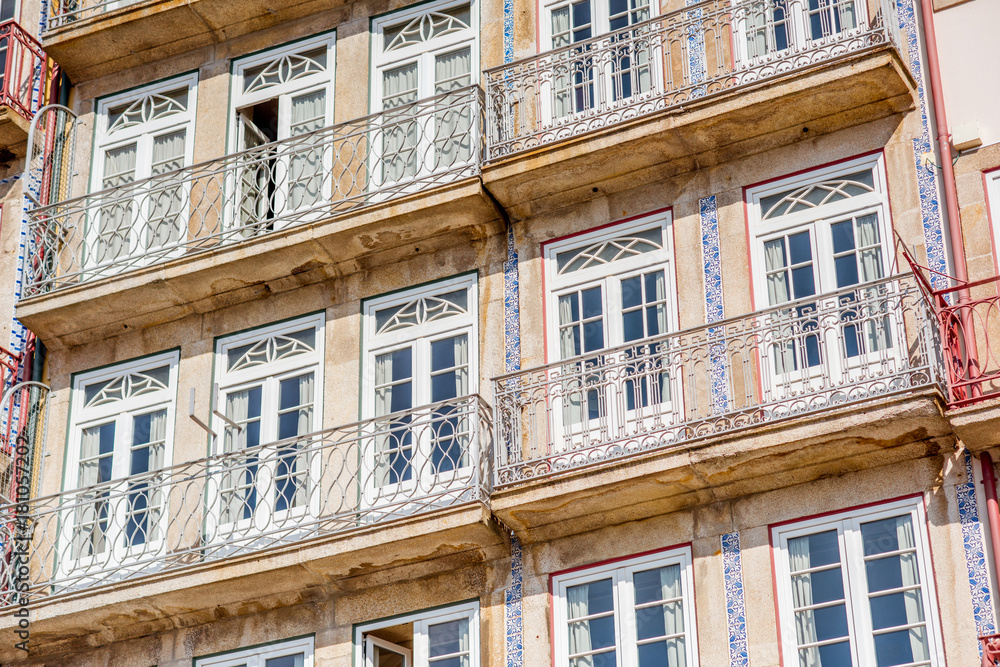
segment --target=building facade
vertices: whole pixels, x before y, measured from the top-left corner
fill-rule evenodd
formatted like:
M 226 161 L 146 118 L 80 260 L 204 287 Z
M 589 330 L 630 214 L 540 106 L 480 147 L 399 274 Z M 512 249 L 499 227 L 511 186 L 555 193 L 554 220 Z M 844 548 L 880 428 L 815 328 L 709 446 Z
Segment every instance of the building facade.
M 4 506 L 0 663 L 44 666 L 451 667 L 930 666 L 991 664 L 989 636 L 998 633 L 990 513 L 995 511 L 996 385 L 1000 371 L 988 344 L 996 322 L 1000 163 L 986 32 L 996 11 L 991 0 L 581 0 L 352 0 L 139 0 L 55 0 L 11 5 L 23 24 L 32 22 L 62 86 L 41 85 L 17 191 L 5 198 L 2 236 L 11 315 L 10 388 L 19 378 L 46 385 L 4 408 L 8 459 L 30 440 L 32 462 L 7 464 L 33 486 Z

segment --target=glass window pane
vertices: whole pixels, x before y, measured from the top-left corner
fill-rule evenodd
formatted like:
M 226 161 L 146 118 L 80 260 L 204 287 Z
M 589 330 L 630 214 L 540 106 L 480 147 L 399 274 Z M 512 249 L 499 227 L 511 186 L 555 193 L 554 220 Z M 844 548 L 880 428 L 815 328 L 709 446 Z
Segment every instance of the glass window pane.
M 798 264 L 812 261 L 812 255 L 810 239 L 810 233 L 807 231 L 794 234 L 788 236 L 789 252 L 792 264 Z
M 469 650 L 469 619 L 459 619 L 454 621 L 429 626 L 428 631 L 429 656 L 432 658 L 462 652 Z

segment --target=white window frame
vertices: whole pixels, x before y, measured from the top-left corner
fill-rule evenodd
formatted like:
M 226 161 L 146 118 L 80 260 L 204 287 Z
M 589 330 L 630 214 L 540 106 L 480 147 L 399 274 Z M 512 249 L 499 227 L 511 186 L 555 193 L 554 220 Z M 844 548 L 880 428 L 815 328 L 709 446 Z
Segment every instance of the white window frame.
M 456 620 L 467 619 L 469 623 L 469 667 L 479 667 L 481 655 L 479 624 L 479 601 L 472 601 L 452 605 L 428 611 L 421 611 L 357 625 L 354 631 L 354 667 L 372 667 L 369 663 L 367 653 L 367 633 L 381 629 L 409 623 L 413 623 L 413 638 L 410 664 L 403 667 L 429 667 L 428 656 L 428 628 L 433 625 Z M 401 648 L 391 645 L 388 647 L 395 651 Z M 383 645 L 387 642 L 381 641 L 374 643 Z
M 544 127 L 577 121 L 593 110 L 602 111 L 628 105 L 638 99 L 655 97 L 664 88 L 663 46 L 648 38 L 650 56 L 649 61 L 650 91 L 638 92 L 618 100 L 613 99 L 614 74 L 611 59 L 595 58 L 593 81 L 594 97 L 589 107 L 579 111 L 571 110 L 566 116 L 555 116 L 553 97 L 556 93 L 554 76 L 548 76 L 541 79 L 538 93 L 541 98 L 541 121 Z M 584 41 L 590 41 L 595 44 L 587 53 L 591 55 L 612 47 L 612 41 L 598 38 L 610 34 L 610 0 L 590 0 L 592 35 Z M 549 0 L 541 5 L 540 43 L 547 46 L 546 51 L 555 50 L 552 32 L 552 12 L 569 6 L 571 16 L 574 0 Z M 660 3 L 655 0 L 649 0 L 647 8 L 649 21 L 660 15 Z M 574 89 L 572 82 L 569 89 L 571 97 Z M 555 65 L 551 56 L 547 65 Z M 573 48 L 571 44 L 559 49 Z M 628 29 L 624 27 L 616 30 Z
M 555 667 L 569 667 L 568 614 L 567 588 L 574 586 L 611 578 L 614 586 L 614 610 L 617 665 L 638 665 L 635 614 L 624 614 L 625 609 L 634 609 L 635 597 L 632 579 L 634 573 L 678 564 L 681 569 L 681 578 L 686 664 L 690 667 L 698 667 L 698 655 L 692 556 L 690 547 L 687 546 L 598 565 L 584 569 L 552 576 L 552 595 L 554 634 L 553 638 Z
M 838 533 L 849 637 L 853 662 L 857 665 L 876 665 L 867 583 L 860 529 L 860 524 L 909 514 L 911 519 L 922 593 L 921 599 L 930 657 L 929 667 L 939 667 L 945 664 L 927 528 L 926 515 L 922 495 L 771 527 L 772 558 L 775 570 L 779 629 L 782 645 L 783 665 L 798 664 L 798 644 L 795 632 L 788 547 L 788 540 L 836 529 Z
M 825 308 L 835 309 L 836 303 L 823 295 L 851 288 L 837 288 L 831 229 L 831 224 L 869 214 L 877 214 L 879 239 L 882 261 L 882 280 L 888 278 L 893 264 L 892 225 L 884 158 L 881 152 L 849 160 L 746 189 L 752 284 L 755 308 L 759 311 L 777 308 L 782 304 L 770 305 L 768 297 L 764 245 L 767 241 L 809 230 L 810 236 L 815 294 L 811 297 L 800 297 L 823 303 Z M 777 374 L 770 351 L 762 351 L 762 362 L 779 384 L 816 377 L 825 372 L 831 373 L 831 377 L 859 368 L 867 358 L 874 361 L 899 358 L 903 341 L 897 340 L 902 329 L 894 314 L 889 312 L 890 331 L 894 338 L 890 350 L 864 352 L 849 358 L 841 354 L 837 330 L 832 327 L 818 331 L 821 362 L 812 368 L 798 360 L 798 369 Z M 766 221 L 762 220 L 761 201 L 765 197 L 849 175 L 868 169 L 872 170 L 874 191 L 788 214 Z M 858 281 L 854 287 L 861 291 L 867 283 Z M 794 295 L 788 303 L 796 301 Z
M 469 445 L 469 469 L 462 467 L 441 475 L 442 479 L 421 478 L 420 472 L 430 470 L 429 460 L 432 443 L 429 438 L 436 416 L 420 407 L 431 405 L 431 343 L 465 334 L 468 344 L 469 395 L 477 394 L 479 387 L 479 322 L 478 273 L 471 273 L 365 301 L 363 310 L 364 324 L 362 388 L 362 418 L 368 420 L 376 419 L 375 389 L 376 381 L 376 358 L 380 355 L 408 347 L 413 348 L 412 397 L 412 423 L 418 435 L 411 464 L 414 471 L 412 479 L 380 487 L 382 491 L 375 490 L 371 482 L 375 477 L 375 443 L 366 441 L 363 469 L 363 486 L 367 505 L 376 506 L 382 503 L 382 498 L 397 499 L 407 498 L 419 488 L 424 492 L 443 492 L 449 487 L 463 488 L 478 468 L 478 443 L 473 439 Z M 441 318 L 393 332 L 378 334 L 376 330 L 376 315 L 379 311 L 413 302 L 421 298 L 454 292 L 466 289 L 467 313 Z M 386 427 L 375 424 L 376 431 L 384 431 Z
M 195 658 L 193 667 L 265 667 L 266 660 L 270 658 L 285 657 L 301 651 L 304 655 L 302 667 L 314 667 L 315 640 L 313 636 L 269 644 L 253 648 L 244 649 L 204 658 Z
M 479 0 L 444 0 L 386 14 L 371 21 L 372 48 L 371 55 L 370 109 L 372 114 L 381 114 L 384 89 L 383 72 L 416 62 L 418 79 L 417 102 L 435 97 L 434 66 L 436 57 L 468 47 L 470 51 L 470 85 L 478 85 L 480 81 Z M 385 50 L 384 35 L 385 29 L 406 23 L 422 15 L 453 9 L 466 4 L 470 7 L 470 29 L 455 32 L 416 44 L 411 44 L 389 52 Z M 436 151 L 433 146 L 434 131 L 432 125 L 435 121 L 433 112 L 418 108 L 418 141 L 416 149 L 419 157 L 415 175 L 402 177 L 400 181 L 419 179 L 440 170 L 435 168 Z M 387 164 L 383 155 L 384 132 L 375 131 L 370 152 L 369 179 L 373 187 L 391 184 L 392 178 L 384 174 Z M 472 147 L 474 160 L 478 144 L 478 124 L 472 120 Z M 412 192 L 420 192 L 420 187 L 413 187 Z M 390 116 L 388 122 L 393 122 Z
M 185 168 L 193 163 L 197 102 L 199 82 L 198 72 L 164 80 L 141 88 L 103 98 L 97 103 L 93 158 L 90 183 L 90 192 L 102 191 L 105 174 L 105 156 L 108 151 L 136 143 L 135 183 L 151 176 L 154 137 L 162 136 L 181 130 L 185 130 L 185 149 L 183 160 Z M 184 112 L 175 113 L 109 134 L 109 110 L 139 100 L 148 96 L 177 90 L 186 86 L 188 91 L 188 105 Z M 147 190 L 135 188 L 133 199 L 141 203 L 140 210 L 134 211 L 128 247 L 110 260 L 112 265 L 127 257 L 130 265 L 143 265 L 147 263 L 142 256 L 145 251 L 163 246 L 146 247 L 141 237 L 150 212 L 146 210 L 151 204 Z M 177 244 L 182 244 L 187 239 L 190 199 L 190 182 L 182 180 L 175 185 L 183 191 L 180 216 L 182 223 Z M 101 217 L 108 212 L 98 210 L 89 220 L 86 237 L 88 248 L 97 248 Z M 107 258 L 94 259 L 88 252 L 86 265 L 98 266 L 110 262 Z M 177 256 L 182 251 L 178 249 L 168 253 L 169 257 Z M 107 270 L 100 273 L 110 275 L 113 271 Z
M 278 450 L 271 445 L 282 441 L 277 439 L 278 392 L 281 380 L 300 376 L 309 372 L 313 373 L 313 425 L 308 434 L 322 430 L 323 411 L 325 321 L 323 312 L 218 338 L 215 347 L 215 389 L 213 399 L 216 413 L 225 414 L 227 393 L 261 385 L 260 457 L 272 461 L 259 464 L 255 486 L 260 489 L 252 518 L 241 518 L 234 522 L 224 520 L 222 515 L 223 491 L 221 481 L 211 485 L 209 516 L 207 523 L 208 533 L 222 539 L 254 535 L 280 526 L 284 530 L 293 528 L 296 520 L 318 514 L 321 501 L 318 489 L 307 491 L 307 502 L 302 506 L 278 511 L 274 509 L 274 495 L 278 489 L 271 483 L 275 475 L 274 462 Z M 301 331 L 311 326 L 316 330 L 315 350 L 243 369 L 227 371 L 228 350 L 266 340 L 276 336 Z M 231 426 L 218 414 L 213 414 L 212 429 L 217 436 L 213 438 L 213 455 L 223 455 L 225 432 Z M 321 456 L 307 454 L 305 477 L 314 486 L 318 484 L 321 467 Z M 313 445 L 302 435 L 306 448 Z
M 72 386 L 70 435 L 63 488 L 67 490 L 77 489 L 78 479 L 70 477 L 80 471 L 83 432 L 86 428 L 114 422 L 115 430 L 111 480 L 100 484 L 101 493 L 111 494 L 112 510 L 109 514 L 108 529 L 104 536 L 108 551 L 93 555 L 74 557 L 72 543 L 78 514 L 71 508 L 62 520 L 62 539 L 67 557 L 59 563 L 63 575 L 85 574 L 90 567 L 99 571 L 112 564 L 120 566 L 121 578 L 135 571 L 127 566 L 130 556 L 149 556 L 165 550 L 168 518 L 168 494 L 164 493 L 160 509 L 158 537 L 130 547 L 122 543 L 127 531 L 129 478 L 155 479 L 156 474 L 151 471 L 134 476 L 129 473 L 134 418 L 163 410 L 167 411 L 162 470 L 172 464 L 179 352 L 171 351 L 75 375 Z M 85 407 L 85 387 L 97 383 L 164 366 L 169 366 L 167 387 L 124 399 L 105 406 Z M 83 506 L 90 502 L 82 492 L 77 498 Z M 147 504 L 146 512 L 152 511 Z
M 241 129 L 240 110 L 277 98 L 279 107 L 278 141 L 287 146 L 291 137 L 287 136 L 291 122 L 291 97 L 324 90 L 326 103 L 323 127 L 328 128 L 334 123 L 336 53 L 336 30 L 306 39 L 233 60 L 229 111 L 231 122 L 228 143 L 230 155 L 246 150 L 241 144 Z M 314 50 L 326 46 L 326 71 L 314 73 L 252 92 L 243 92 L 245 70 L 286 57 Z M 287 177 L 290 172 L 289 156 L 280 156 L 280 148 L 274 164 L 268 170 L 271 181 L 282 185 L 275 190 L 272 203 L 275 211 L 294 212 L 288 205 L 289 195 Z M 333 166 L 332 143 L 323 150 L 322 163 L 323 179 L 319 201 L 328 201 L 333 195 L 329 174 Z M 239 204 L 235 200 L 227 213 L 230 226 L 241 226 Z M 294 218 L 296 223 L 321 217 L 318 211 L 316 215 Z M 239 198 L 240 181 L 238 176 L 231 186 Z M 276 228 L 287 226 L 287 222 L 277 222 Z M 259 224 L 267 224 L 271 218 L 264 218 Z
M 667 330 L 652 338 L 657 339 L 679 329 L 672 212 L 666 210 L 548 243 L 544 246 L 546 325 L 547 360 L 550 364 L 569 360 L 561 359 L 559 333 L 559 296 L 596 286 L 601 286 L 605 350 L 642 345 L 646 338 L 625 342 L 622 319 L 621 282 L 626 279 L 660 270 L 664 271 L 667 315 Z M 558 258 L 561 253 L 590 246 L 625 236 L 630 233 L 648 230 L 657 226 L 661 231 L 662 248 L 593 267 L 558 275 Z M 666 367 L 661 370 L 670 374 L 669 384 L 670 396 L 662 398 L 657 407 L 640 406 L 628 411 L 624 402 L 605 396 L 604 401 L 610 414 L 602 415 L 612 429 L 637 420 L 651 420 L 650 411 L 657 413 L 677 412 L 683 401 L 682 383 L 679 374 Z M 585 415 L 580 423 L 571 425 L 556 417 L 556 442 L 565 443 L 579 431 L 591 428 Z M 591 360 L 604 359 L 608 363 L 623 364 L 624 359 L 596 351 L 583 352 L 582 356 Z M 557 398 L 554 413 L 561 416 L 562 398 Z M 623 407 L 623 415 L 613 408 L 619 405 Z M 644 382 L 653 379 L 647 374 L 643 374 Z M 604 385 L 603 391 L 610 391 L 612 387 Z
M 832 32 L 827 37 L 811 38 L 810 33 L 808 0 L 786 0 L 786 8 L 787 16 L 785 20 L 787 47 L 783 49 L 769 49 L 762 55 L 750 55 L 747 36 L 749 28 L 749 14 L 755 2 L 772 3 L 779 0 L 732 0 L 734 5 L 740 7 L 739 17 L 735 22 L 733 34 L 734 44 L 734 56 L 736 63 L 748 67 L 763 65 L 788 57 L 790 54 L 810 48 L 814 44 L 820 44 L 836 35 L 841 35 L 841 39 L 862 33 L 868 24 L 868 3 L 864 0 L 854 0 L 856 26 L 850 29 Z M 769 11 L 765 11 L 766 28 L 769 38 L 773 38 L 774 30 L 773 14 Z M 833 0 L 840 3 L 845 0 Z
M 990 224 L 991 243 L 994 262 L 994 267 L 997 271 L 996 275 L 1000 275 L 1000 238 L 1000 169 L 994 169 L 983 173 Z

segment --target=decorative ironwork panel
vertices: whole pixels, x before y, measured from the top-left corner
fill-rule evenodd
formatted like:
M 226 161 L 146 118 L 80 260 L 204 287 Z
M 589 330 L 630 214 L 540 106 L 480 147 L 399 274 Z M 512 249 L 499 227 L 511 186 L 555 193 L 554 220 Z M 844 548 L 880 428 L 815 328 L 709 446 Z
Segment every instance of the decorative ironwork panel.
M 31 261 L 26 265 L 24 298 L 186 256 L 238 244 L 295 224 L 329 220 L 375 204 L 480 174 L 482 90 L 472 86 L 193 166 L 183 168 L 72 199 L 41 206 L 28 213 L 27 227 Z
M 19 576 L 0 562 L 0 607 L 14 605 L 15 580 L 28 584 L 33 601 L 241 555 L 262 552 L 456 506 L 487 502 L 491 487 L 493 452 L 491 410 L 479 396 L 471 395 L 339 427 L 31 500 L 20 508 L 13 504 L 0 506 L 0 544 L 10 544 L 15 537 L 27 543 L 28 577 Z
M 864 13 L 860 2 L 847 2 L 851 9 L 836 15 L 805 0 L 707 0 L 619 30 L 486 70 L 487 162 L 605 128 L 637 118 L 796 73 L 888 45 L 902 49 L 894 0 L 876 0 L 867 21 L 858 20 Z
M 910 276 L 884 279 L 737 317 L 495 378 L 497 487 L 647 452 L 680 449 L 703 439 L 809 414 L 942 384 L 939 344 L 929 304 Z

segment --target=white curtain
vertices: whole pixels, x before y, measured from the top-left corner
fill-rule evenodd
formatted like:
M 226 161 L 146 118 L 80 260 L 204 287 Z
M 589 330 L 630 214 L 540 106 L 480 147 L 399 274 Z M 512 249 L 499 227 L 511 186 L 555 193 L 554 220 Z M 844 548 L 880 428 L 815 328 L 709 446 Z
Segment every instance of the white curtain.
M 99 479 L 99 469 L 100 459 L 95 458 L 99 455 L 102 425 L 83 429 L 80 460 L 90 459 L 80 465 L 79 482 L 78 486 L 82 488 L 96 484 L 100 481 L 105 481 Z
M 648 335 L 661 335 L 667 332 L 666 289 L 665 276 L 663 271 L 659 271 L 654 274 L 654 295 L 647 295 L 647 301 L 649 301 L 651 296 L 656 300 L 656 318 L 657 332 L 650 331 Z
M 388 421 L 377 425 L 376 428 L 379 432 L 375 439 L 375 486 L 380 487 L 389 484 L 391 480 L 391 469 L 394 457 L 398 457 L 403 455 L 399 448 L 405 435 L 404 431 Z M 375 417 L 383 416 L 392 413 L 394 385 L 390 384 L 393 380 L 393 352 L 376 356 L 375 365 Z M 398 391 L 406 391 L 412 384 L 399 386 Z
M 413 63 L 383 72 L 383 110 L 391 112 L 385 114 L 385 127 L 383 131 L 382 142 L 384 180 L 390 182 L 414 176 L 417 171 L 419 158 L 417 149 L 419 133 L 418 121 L 413 106 L 397 111 L 391 111 L 417 101 L 417 64 Z
M 587 652 L 592 649 L 589 621 L 573 622 L 573 619 L 588 616 L 589 584 L 567 587 L 567 599 L 569 627 L 569 655 Z M 589 656 L 584 656 L 571 661 L 572 667 L 593 667 L 593 659 Z
M 916 551 L 898 555 L 901 572 L 902 586 L 917 586 L 921 584 Z M 920 587 L 903 593 L 907 624 L 920 623 L 924 621 Z M 922 661 L 930 658 L 926 634 L 926 626 L 923 625 L 909 630 L 910 645 L 913 656 L 913 661 Z M 908 514 L 895 519 L 896 523 L 897 549 L 902 550 L 915 549 L 915 544 L 911 518 Z
M 161 469 L 164 464 L 165 445 L 167 424 L 167 410 L 160 410 L 150 415 L 150 426 L 148 470 L 153 471 Z M 147 507 L 146 524 L 143 529 L 149 540 L 154 541 L 159 539 L 159 523 L 163 508 L 163 490 L 157 479 L 157 477 L 149 481 L 149 487 L 146 491 L 147 499 Z
M 570 59 L 563 55 L 553 56 L 553 113 L 553 118 L 561 118 L 570 114 L 572 110 L 570 103 L 571 99 L 571 90 Z M 552 48 L 557 49 L 572 43 L 572 35 L 570 29 L 570 7 L 563 7 L 552 11 L 551 20 Z
M 291 158 L 289 167 L 290 207 L 294 210 L 301 207 L 315 205 L 321 198 L 324 172 L 323 167 L 323 147 L 314 147 L 307 150 L 302 150 L 310 143 L 316 143 L 316 139 L 305 139 L 303 143 L 296 143 L 293 147 L 294 153 Z M 291 113 L 290 136 L 295 137 L 323 128 L 326 123 L 326 92 L 322 90 L 294 97 L 291 102 Z
M 438 110 L 435 114 L 435 160 L 436 168 L 446 168 L 468 162 L 472 155 L 472 124 L 471 107 L 467 99 L 463 105 L 461 97 L 447 96 L 437 102 Z M 471 84 L 471 52 L 469 47 L 450 53 L 435 57 L 435 95 L 441 95 Z
M 579 298 L 578 292 L 559 297 L 558 303 L 560 331 L 559 329 L 560 354 L 563 360 L 577 355 L 576 349 L 577 335 L 582 335 L 579 326 L 574 323 L 573 307 Z M 563 375 L 568 377 L 562 384 L 563 408 L 563 425 L 570 425 L 580 423 L 582 419 L 583 394 L 580 380 L 577 376 L 579 367 L 571 365 L 564 368 Z
M 865 282 L 877 280 L 883 277 L 883 272 L 878 223 L 878 218 L 876 214 L 870 214 L 857 218 L 856 225 L 858 236 L 858 247 L 863 248 L 859 259 L 861 280 Z
M 813 604 L 812 585 L 811 574 L 795 575 L 795 573 L 811 568 L 810 543 L 810 538 L 806 536 L 787 540 L 791 578 L 793 608 L 800 608 Z M 817 632 L 814 613 L 812 610 L 794 612 L 797 643 L 800 645 L 817 641 Z M 799 652 L 799 667 L 821 667 L 819 653 L 814 648 Z
M 681 569 L 679 565 L 673 565 L 659 569 L 661 594 L 661 599 L 667 600 L 682 597 L 681 574 Z M 666 635 L 680 634 L 685 631 L 682 600 L 663 604 L 664 622 L 664 630 Z M 667 640 L 667 667 L 686 667 L 686 655 L 683 637 Z
M 751 59 L 763 57 L 768 53 L 766 33 L 768 29 L 767 24 L 770 13 L 768 7 L 770 0 L 766 2 L 758 2 L 746 6 L 746 16 L 745 23 L 747 46 L 747 56 Z
M 137 155 L 137 144 L 132 144 L 105 151 L 103 188 L 119 188 L 118 192 L 108 199 L 119 199 L 114 203 L 102 207 L 96 253 L 92 259 L 98 262 L 113 260 L 130 251 L 130 233 L 134 216 L 135 202 L 131 199 L 132 191 L 126 186 L 134 181 Z
M 172 181 L 176 183 L 182 179 L 177 175 L 174 179 L 166 178 L 155 179 L 151 185 L 149 222 L 144 235 L 144 247 L 148 249 L 163 246 L 178 240 L 181 235 L 184 186 L 180 184 L 168 185 Z M 186 130 L 176 132 L 153 138 L 152 175 L 158 176 L 183 168 L 186 142 Z
M 791 296 L 787 270 L 780 270 L 786 267 L 784 243 L 784 238 L 765 242 L 764 246 L 765 262 L 765 269 L 767 273 L 767 285 L 769 305 L 776 305 L 791 300 Z
M 239 431 L 227 425 L 224 432 L 223 445 L 223 453 L 229 453 L 240 451 L 259 443 L 249 442 L 246 424 L 250 408 L 250 390 L 243 390 L 226 394 L 226 415 L 230 420 L 244 425 L 243 431 Z M 222 523 L 236 522 L 242 517 L 244 500 L 238 488 L 241 480 L 248 474 L 243 465 L 239 465 L 235 460 L 232 465 L 236 469 L 224 472 L 222 482 Z M 241 463 L 245 464 L 245 459 L 238 459 Z
M 841 30 L 850 30 L 856 28 L 857 24 L 855 4 L 855 0 L 839 0 L 837 11 L 839 12 L 840 24 Z

